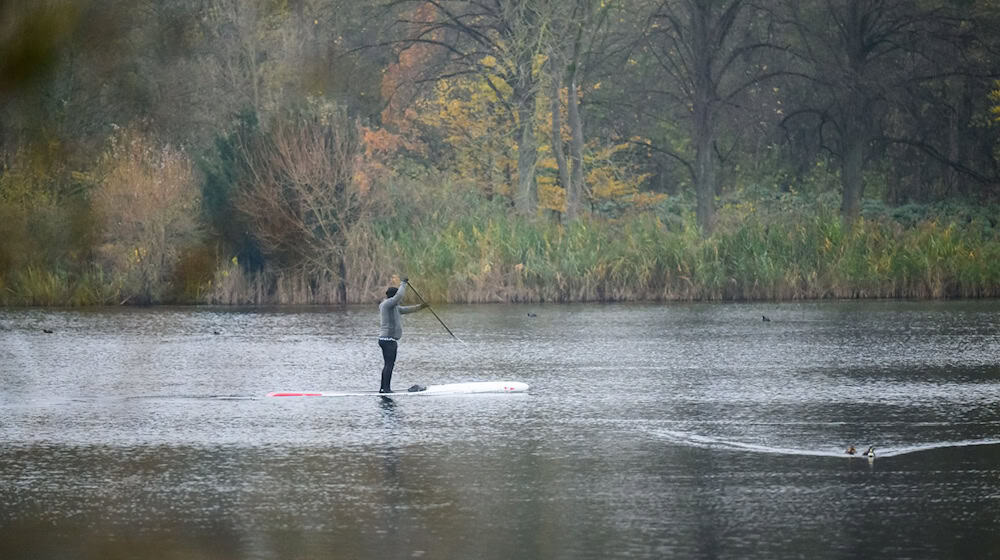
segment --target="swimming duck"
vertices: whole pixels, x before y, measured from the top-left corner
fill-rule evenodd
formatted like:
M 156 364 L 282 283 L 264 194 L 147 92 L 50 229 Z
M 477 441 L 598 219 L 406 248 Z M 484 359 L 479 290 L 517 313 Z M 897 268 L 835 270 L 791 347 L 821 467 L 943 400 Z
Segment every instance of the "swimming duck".
M 852 455 L 856 454 L 856 450 L 855 446 L 851 445 L 845 451 L 846 454 Z
M 771 319 L 764 315 L 762 315 L 762 322 L 770 322 L 771 320 Z
M 871 445 L 865 453 L 865 457 L 866 456 L 870 459 L 874 459 L 875 457 L 875 447 Z

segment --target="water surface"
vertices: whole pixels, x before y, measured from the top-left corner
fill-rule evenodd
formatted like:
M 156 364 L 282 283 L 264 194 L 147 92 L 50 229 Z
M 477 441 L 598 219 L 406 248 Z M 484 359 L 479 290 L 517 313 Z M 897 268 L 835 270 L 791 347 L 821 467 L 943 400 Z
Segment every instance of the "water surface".
M 442 306 L 436 311 L 462 340 L 456 341 L 427 313 L 406 316 L 394 386 L 484 380 L 510 380 L 531 383 L 530 394 L 405 398 L 266 398 L 271 390 L 374 390 L 381 365 L 375 307 L 266 309 L 182 308 L 0 311 L 0 558 L 635 558 L 800 557 L 979 558 L 1000 556 L 1000 302 L 824 302 L 797 304 Z M 878 447 L 874 462 L 842 453 L 849 445 Z

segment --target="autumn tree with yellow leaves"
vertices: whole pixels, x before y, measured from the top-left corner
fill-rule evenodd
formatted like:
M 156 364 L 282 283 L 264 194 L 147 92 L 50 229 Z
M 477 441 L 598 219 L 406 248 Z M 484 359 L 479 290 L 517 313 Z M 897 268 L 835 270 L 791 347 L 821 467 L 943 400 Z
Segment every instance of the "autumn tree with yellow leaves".
M 527 215 L 533 214 L 537 207 L 537 189 L 535 177 L 537 143 L 533 119 L 539 86 L 535 66 L 546 31 L 540 3 L 529 0 L 485 4 L 471 1 L 426 2 L 411 0 L 396 0 L 388 5 L 399 13 L 395 24 L 402 39 L 392 42 L 402 50 L 418 46 L 428 47 L 430 52 L 413 78 L 418 81 L 433 82 L 459 77 L 473 77 L 482 81 L 487 88 L 496 88 L 499 84 L 490 76 L 498 76 L 510 89 L 509 95 L 499 91 L 495 92 L 506 126 L 501 130 L 511 130 L 513 140 L 518 147 L 515 176 L 517 187 L 513 194 L 514 204 L 518 212 Z
M 200 200 L 191 160 L 182 149 L 157 141 L 153 135 L 133 127 L 118 130 L 109 140 L 107 149 L 93 174 L 92 205 L 102 225 L 102 240 L 98 250 L 100 261 L 110 277 L 118 278 L 121 302 L 146 303 L 160 300 L 169 286 L 169 277 L 182 249 L 194 239 L 197 212 Z
M 460 215 L 481 231 L 492 231 L 483 222 L 502 219 L 525 235 L 509 243 L 509 273 L 529 275 L 552 264 L 553 254 L 527 259 L 524 247 L 542 227 L 561 235 L 600 224 L 613 230 L 640 220 L 654 230 L 691 233 L 682 243 L 698 245 L 742 226 L 743 212 L 792 197 L 803 208 L 839 209 L 847 225 L 857 217 L 894 216 L 900 204 L 924 205 L 898 211 L 931 216 L 940 205 L 986 213 L 987 232 L 995 226 L 995 214 L 981 209 L 1000 200 L 999 112 L 1000 4 L 995 0 L 959 3 L 930 0 L 795 0 L 768 2 L 741 0 L 298 0 L 284 3 L 267 0 L 48 0 L 5 4 L 0 32 L 0 292 L 0 303 L 108 302 L 116 289 L 121 302 L 196 300 L 219 270 L 258 275 L 262 302 L 276 283 L 267 273 L 295 271 L 305 284 L 324 281 L 323 302 L 345 301 L 336 283 L 347 266 L 353 291 L 403 259 L 399 243 L 421 228 L 429 241 L 410 247 L 419 257 Z M 339 107 L 349 159 L 322 147 L 335 133 L 317 130 L 313 104 Z M 398 197 L 401 213 L 364 211 L 365 193 Z M 558 245 L 569 264 L 585 246 Z M 448 255 L 440 255 L 442 286 L 448 282 Z M 590 254 L 597 259 L 608 245 L 597 241 Z M 307 205 L 328 211 L 310 218 Z M 363 286 L 346 300 L 366 298 Z

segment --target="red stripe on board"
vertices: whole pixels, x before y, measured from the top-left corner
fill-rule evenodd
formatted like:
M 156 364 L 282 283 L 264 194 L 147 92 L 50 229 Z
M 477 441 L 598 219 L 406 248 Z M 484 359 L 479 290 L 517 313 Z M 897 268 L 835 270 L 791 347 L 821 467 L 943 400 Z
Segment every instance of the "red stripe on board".
M 313 393 L 291 392 L 277 392 L 268 394 L 268 396 L 275 397 L 300 396 L 322 396 L 322 393 Z

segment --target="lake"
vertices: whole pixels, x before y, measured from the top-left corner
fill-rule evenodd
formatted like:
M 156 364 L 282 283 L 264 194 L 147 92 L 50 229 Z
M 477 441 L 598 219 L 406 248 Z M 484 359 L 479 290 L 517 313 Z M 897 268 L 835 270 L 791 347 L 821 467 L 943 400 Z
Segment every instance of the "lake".
M 460 340 L 452 339 L 428 311 L 406 316 L 393 387 L 482 380 L 524 381 L 532 386 L 528 394 L 404 397 L 272 398 L 271 390 L 377 390 L 381 365 L 376 306 L 337 308 L 128 308 L 69 310 L 0 309 L 0 558 L 286 559 L 299 558 L 859 558 L 1000 558 L 1000 302 L 841 301 L 797 303 L 620 305 L 478 305 L 434 307 Z M 875 460 L 845 455 L 846 446 L 877 446 Z

